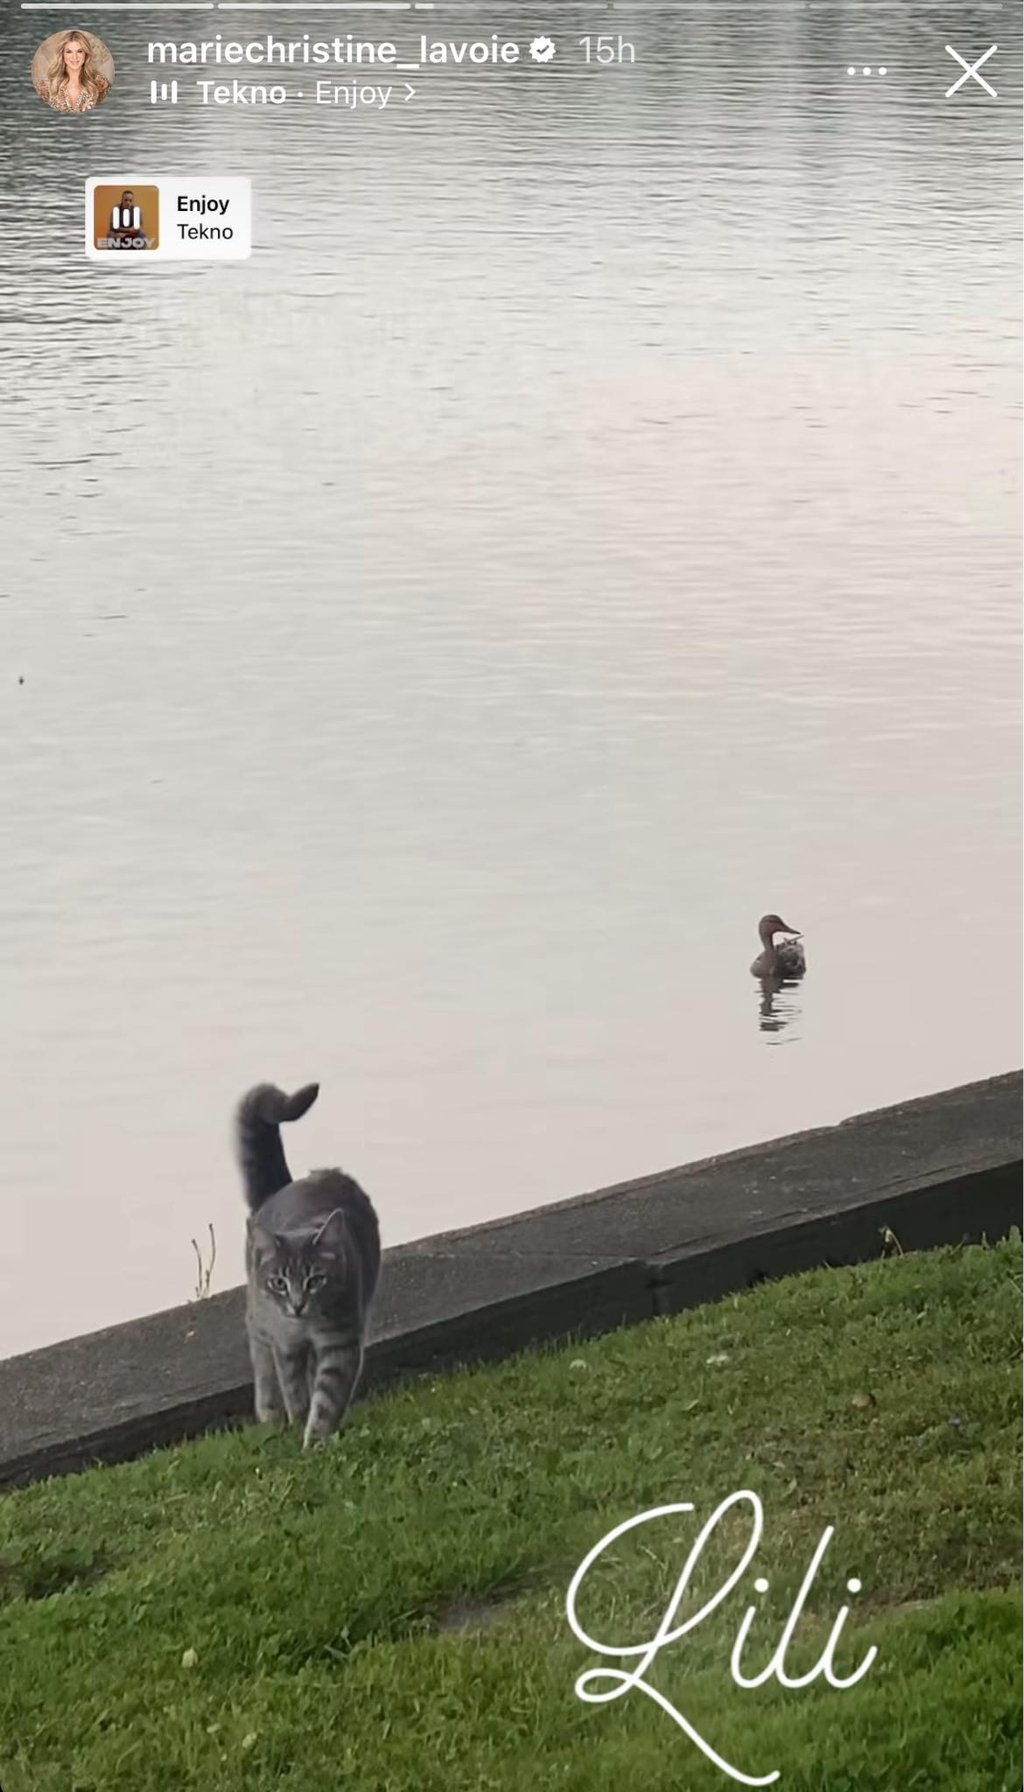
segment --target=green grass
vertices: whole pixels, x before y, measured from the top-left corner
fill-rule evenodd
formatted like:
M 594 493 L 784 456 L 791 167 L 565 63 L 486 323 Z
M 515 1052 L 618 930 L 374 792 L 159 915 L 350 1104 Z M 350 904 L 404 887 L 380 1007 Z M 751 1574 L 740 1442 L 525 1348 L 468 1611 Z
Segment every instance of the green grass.
M 721 1753 L 748 1774 L 779 1772 L 789 1792 L 1020 1792 L 1018 1380 L 1019 1242 L 930 1254 L 793 1278 L 675 1319 L 406 1389 L 362 1407 L 329 1451 L 302 1455 L 295 1437 L 253 1429 L 26 1490 L 0 1500 L 0 1782 L 5 1792 L 263 1792 L 708 1792 L 733 1785 L 641 1691 L 601 1708 L 574 1696 L 575 1678 L 595 1662 L 566 1625 L 564 1597 L 575 1566 L 616 1523 L 657 1505 L 692 1500 L 698 1512 L 630 1535 L 600 1562 L 580 1599 L 580 1616 L 595 1635 L 637 1642 L 654 1634 L 697 1528 L 729 1493 L 750 1487 L 765 1501 L 765 1540 L 741 1587 L 696 1631 L 663 1652 L 647 1676 Z M 874 1642 L 879 1659 L 855 1688 L 736 1689 L 727 1664 L 747 1599 L 761 1607 L 744 1659 L 748 1673 L 766 1662 L 820 1535 L 827 1524 L 837 1527 L 786 1665 L 795 1673 L 817 1661 L 851 1575 L 861 1579 L 836 1669 L 848 1674 Z M 736 1558 L 747 1531 L 733 1519 L 721 1526 L 697 1579 L 707 1592 Z M 763 1600 L 749 1591 L 756 1572 L 771 1582 Z

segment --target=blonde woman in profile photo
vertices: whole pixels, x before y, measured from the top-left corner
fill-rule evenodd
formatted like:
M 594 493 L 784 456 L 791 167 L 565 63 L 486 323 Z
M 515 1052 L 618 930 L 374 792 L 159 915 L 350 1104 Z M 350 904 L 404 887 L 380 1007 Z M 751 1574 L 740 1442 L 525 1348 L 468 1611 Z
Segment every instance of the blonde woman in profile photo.
M 70 30 L 45 41 L 38 50 L 32 67 L 38 96 L 53 110 L 66 113 L 83 113 L 102 103 L 110 91 L 113 75 L 113 62 L 106 45 L 84 30 Z

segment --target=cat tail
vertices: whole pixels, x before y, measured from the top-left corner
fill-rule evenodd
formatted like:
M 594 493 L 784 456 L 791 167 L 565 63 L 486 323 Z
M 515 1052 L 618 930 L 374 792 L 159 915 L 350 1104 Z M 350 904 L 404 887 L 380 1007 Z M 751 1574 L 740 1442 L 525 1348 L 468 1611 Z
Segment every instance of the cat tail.
M 269 1198 L 292 1181 L 282 1145 L 279 1128 L 282 1123 L 297 1120 L 314 1104 L 319 1092 L 319 1084 L 306 1085 L 290 1096 L 270 1082 L 253 1087 L 242 1099 L 236 1112 L 236 1145 L 248 1206 L 253 1213 Z

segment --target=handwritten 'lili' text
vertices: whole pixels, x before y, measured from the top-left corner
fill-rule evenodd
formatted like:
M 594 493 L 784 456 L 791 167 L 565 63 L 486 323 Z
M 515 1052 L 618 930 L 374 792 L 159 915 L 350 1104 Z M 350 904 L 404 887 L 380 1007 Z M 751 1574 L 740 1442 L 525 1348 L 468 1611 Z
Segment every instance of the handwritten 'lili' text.
M 573 1577 L 566 1598 L 567 1619 L 580 1643 L 598 1655 L 637 1660 L 633 1669 L 589 1668 L 575 1682 L 575 1693 L 587 1703 L 609 1703 L 637 1689 L 656 1702 L 711 1762 L 736 1782 L 748 1786 L 769 1786 L 781 1777 L 778 1769 L 759 1777 L 744 1772 L 724 1759 L 662 1692 L 647 1683 L 645 1676 L 661 1651 L 697 1629 L 727 1598 L 746 1572 L 760 1544 L 764 1523 L 763 1504 L 754 1492 L 740 1491 L 723 1500 L 707 1521 L 690 1550 L 656 1634 L 647 1641 L 622 1644 L 596 1640 L 583 1629 L 576 1612 L 577 1597 L 589 1571 L 605 1551 L 626 1534 L 663 1518 L 696 1510 L 688 1501 L 654 1508 L 615 1526 L 586 1556 Z M 732 1681 L 743 1690 L 758 1687 L 773 1678 L 790 1690 L 806 1687 L 821 1675 L 836 1691 L 851 1688 L 867 1674 L 878 1652 L 872 1645 L 855 1671 L 843 1678 L 834 1671 L 834 1656 L 850 1607 L 841 1606 L 819 1660 L 805 1673 L 791 1676 L 786 1669 L 786 1652 L 835 1530 L 831 1525 L 824 1530 L 768 1665 L 756 1674 L 744 1673 L 742 1655 L 759 1608 L 748 1604 L 738 1627 L 729 1662 Z M 727 1513 L 745 1503 L 751 1509 L 751 1532 L 741 1557 L 725 1580 L 696 1611 L 676 1626 L 676 1615 L 708 1540 Z M 768 1591 L 768 1582 L 760 1577 L 753 1584 L 756 1592 Z M 847 1591 L 859 1592 L 860 1581 L 849 1580 Z

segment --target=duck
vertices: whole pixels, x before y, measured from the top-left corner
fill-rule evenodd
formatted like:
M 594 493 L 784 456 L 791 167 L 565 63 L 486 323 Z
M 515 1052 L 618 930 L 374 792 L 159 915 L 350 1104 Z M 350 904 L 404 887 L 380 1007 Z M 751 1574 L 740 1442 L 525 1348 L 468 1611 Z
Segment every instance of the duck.
M 751 966 L 752 975 L 762 978 L 795 978 L 803 976 L 806 970 L 806 961 L 799 931 L 789 926 L 776 913 L 761 917 L 757 930 L 763 949 Z M 776 945 L 775 936 L 780 934 L 790 936 Z

